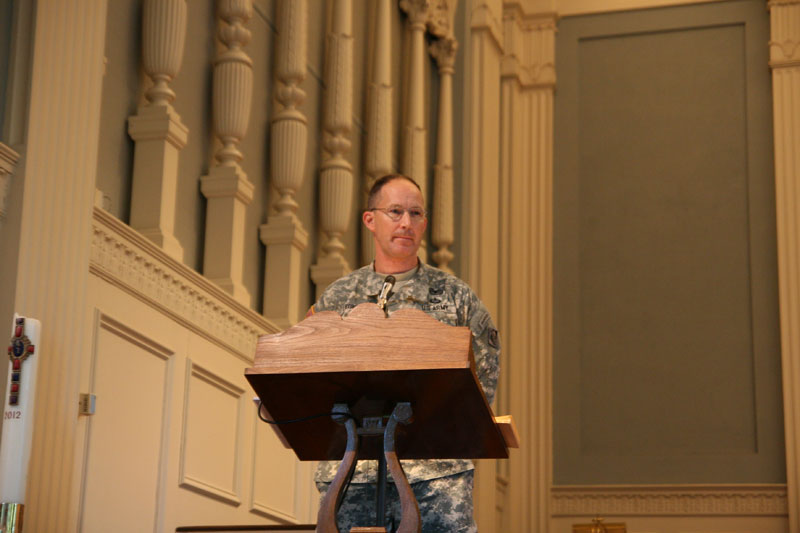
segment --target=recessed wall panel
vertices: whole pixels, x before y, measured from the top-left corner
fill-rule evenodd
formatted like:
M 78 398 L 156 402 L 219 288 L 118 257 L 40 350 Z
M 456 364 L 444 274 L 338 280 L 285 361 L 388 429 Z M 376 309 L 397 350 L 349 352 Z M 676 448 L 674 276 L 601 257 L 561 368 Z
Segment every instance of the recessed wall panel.
M 292 450 L 284 448 L 269 425 L 258 421 L 255 434 L 253 481 L 253 499 L 251 508 L 256 513 L 280 520 L 297 520 L 298 511 L 297 506 L 297 474 L 298 460 Z
M 689 483 L 781 482 L 783 474 L 774 192 L 771 158 L 771 114 L 766 49 L 757 44 L 767 40 L 767 16 L 756 2 L 742 1 L 564 19 L 559 26 L 554 195 L 554 477 L 557 484 Z
M 180 470 L 182 486 L 213 498 L 239 505 L 241 496 L 241 481 L 240 450 L 242 419 L 243 391 L 213 373 L 188 360 Z
M 171 352 L 148 340 L 143 336 L 106 317 L 99 317 L 96 332 L 92 392 L 96 397 L 96 411 L 89 422 L 80 531 L 108 531 L 138 533 L 157 530 L 159 481 L 162 470 L 162 449 L 164 421 L 169 409 L 165 386 L 168 379 Z

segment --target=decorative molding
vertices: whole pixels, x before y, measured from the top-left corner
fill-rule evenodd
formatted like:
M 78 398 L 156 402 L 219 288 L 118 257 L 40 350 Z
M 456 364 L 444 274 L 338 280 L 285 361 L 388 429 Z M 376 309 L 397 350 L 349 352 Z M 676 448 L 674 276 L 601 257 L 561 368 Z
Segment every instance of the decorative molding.
M 800 0 L 769 0 L 768 5 L 771 21 L 771 34 L 769 43 L 770 55 L 770 65 L 773 69 L 778 68 L 800 66 Z
M 454 38 L 454 19 L 457 8 L 458 0 L 433 0 L 428 9 L 428 28 L 430 33 L 438 37 Z
M 180 486 L 237 506 L 241 504 L 242 477 L 241 448 L 241 435 L 243 427 L 244 415 L 243 403 L 245 391 L 214 373 L 194 363 L 191 359 L 187 359 L 186 366 L 185 385 L 179 466 L 179 482 Z M 192 389 L 191 384 L 193 378 L 201 380 L 218 389 L 221 393 L 231 396 L 237 402 L 236 425 L 234 440 L 233 474 L 230 488 L 218 486 L 188 473 L 186 462 L 188 441 L 189 415 Z
M 0 224 L 6 216 L 6 199 L 10 185 L 11 176 L 14 174 L 16 164 L 19 159 L 19 154 L 6 145 L 0 142 Z
M 484 31 L 490 34 L 498 50 L 504 51 L 504 38 L 503 23 L 489 4 L 483 1 L 473 9 L 470 19 L 470 29 L 473 34 L 482 31 Z
M 555 38 L 557 13 L 541 13 L 528 16 L 515 6 L 505 9 L 503 18 L 505 51 L 501 67 L 503 78 L 516 78 L 524 88 L 554 87 L 556 82 L 555 63 Z
M 612 516 L 786 516 L 788 511 L 786 485 L 736 485 L 626 486 L 556 486 L 551 489 L 551 506 L 552 516 L 597 516 L 598 512 Z
M 163 250 L 122 222 L 103 210 L 94 208 L 90 262 L 90 272 L 125 291 L 180 323 L 185 327 L 211 341 L 252 365 L 258 335 L 280 331 L 274 324 L 235 300 L 232 296 L 204 277 L 171 257 Z

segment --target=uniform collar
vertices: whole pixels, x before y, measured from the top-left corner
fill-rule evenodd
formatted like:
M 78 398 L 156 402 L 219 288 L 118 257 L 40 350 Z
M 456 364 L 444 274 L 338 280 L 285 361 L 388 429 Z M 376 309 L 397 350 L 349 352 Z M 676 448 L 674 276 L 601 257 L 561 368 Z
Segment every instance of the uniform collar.
M 430 272 L 431 267 L 420 261 L 416 272 L 389 300 L 390 302 L 396 298 L 400 300 L 412 299 L 418 301 L 423 302 L 427 301 L 429 288 L 426 284 L 418 282 L 422 279 Z M 371 297 L 378 297 L 386 276 L 378 273 L 374 271 L 374 263 L 366 266 L 367 274 L 366 281 L 367 295 Z

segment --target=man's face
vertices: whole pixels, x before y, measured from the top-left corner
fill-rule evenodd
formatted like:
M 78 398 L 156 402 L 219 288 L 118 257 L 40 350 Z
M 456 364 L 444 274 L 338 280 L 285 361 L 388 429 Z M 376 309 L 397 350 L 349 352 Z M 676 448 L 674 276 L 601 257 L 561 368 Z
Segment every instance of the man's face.
M 404 179 L 395 179 L 384 185 L 380 192 L 376 207 L 383 209 L 399 208 L 405 210 L 400 220 L 394 221 L 386 211 L 377 210 L 364 212 L 363 220 L 368 229 L 373 233 L 376 244 L 376 259 L 384 258 L 395 261 L 416 258 L 427 223 L 426 217 L 414 222 L 408 210 L 410 209 L 425 210 L 422 195 L 415 185 Z

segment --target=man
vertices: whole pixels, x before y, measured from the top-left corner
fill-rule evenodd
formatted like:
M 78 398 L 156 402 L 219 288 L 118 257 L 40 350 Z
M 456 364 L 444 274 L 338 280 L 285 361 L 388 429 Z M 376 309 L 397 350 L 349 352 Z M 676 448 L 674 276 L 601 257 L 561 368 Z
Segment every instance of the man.
M 397 279 L 386 305 L 388 314 L 403 308 L 418 308 L 449 325 L 470 327 L 473 335 L 473 349 L 478 377 L 488 401 L 493 402 L 499 369 L 499 344 L 497 332 L 487 310 L 466 283 L 451 275 L 420 262 L 417 255 L 427 223 L 422 194 L 418 185 L 409 177 L 393 174 L 377 179 L 369 194 L 368 205 L 362 216 L 362 221 L 372 234 L 375 245 L 375 259 L 373 263 L 357 270 L 331 284 L 312 307 L 308 313 L 331 310 L 346 316 L 358 303 L 376 302 L 387 274 Z M 419 504 L 423 533 L 477 532 L 472 511 L 473 463 L 467 460 L 416 460 L 400 461 Z M 338 528 L 347 532 L 351 527 L 374 525 L 375 482 L 377 477 L 377 461 L 359 461 L 346 496 L 337 515 Z M 337 462 L 322 462 L 316 471 L 315 479 L 323 497 L 335 475 Z M 399 523 L 400 505 L 396 490 L 392 483 L 387 490 L 387 523 Z

